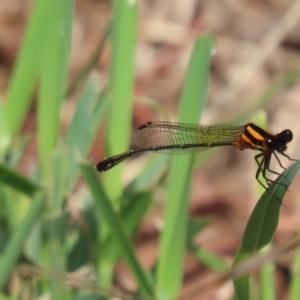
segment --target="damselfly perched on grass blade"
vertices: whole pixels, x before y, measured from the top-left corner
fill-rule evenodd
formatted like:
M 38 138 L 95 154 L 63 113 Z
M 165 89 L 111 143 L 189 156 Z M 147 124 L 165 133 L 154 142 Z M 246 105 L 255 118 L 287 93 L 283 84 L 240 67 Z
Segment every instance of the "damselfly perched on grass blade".
M 281 168 L 285 169 L 281 163 L 277 153 L 282 155 L 293 161 L 284 151 L 287 149 L 287 144 L 292 141 L 293 137 L 291 130 L 286 129 L 280 133 L 273 135 L 267 132 L 253 123 L 248 123 L 243 126 L 221 124 L 208 126 L 204 125 L 179 123 L 159 122 L 147 122 L 139 127 L 134 131 L 133 140 L 136 148 L 120 154 L 105 159 L 97 164 L 96 168 L 99 172 L 108 170 L 124 160 L 136 154 L 148 151 L 169 154 L 186 154 L 204 151 L 214 147 L 225 146 L 233 146 L 240 150 L 250 149 L 261 151 L 255 157 L 258 167 L 256 174 L 257 181 L 267 190 L 269 185 L 274 181 L 267 177 L 266 172 L 268 171 L 277 175 L 281 175 L 277 172 L 270 169 L 270 162 L 273 153 Z M 267 186 L 258 178 L 261 173 L 266 182 Z

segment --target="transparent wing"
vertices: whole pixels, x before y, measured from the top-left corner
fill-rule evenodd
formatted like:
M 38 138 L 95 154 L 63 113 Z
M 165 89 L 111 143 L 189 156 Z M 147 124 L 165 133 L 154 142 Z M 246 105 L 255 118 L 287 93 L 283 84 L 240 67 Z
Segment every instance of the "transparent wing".
M 147 149 L 155 147 L 162 147 L 177 146 L 179 148 L 161 149 L 156 152 L 172 154 L 182 154 L 196 152 L 201 152 L 215 146 L 221 146 L 221 143 L 228 144 L 232 143 L 237 140 L 244 129 L 244 126 L 240 126 L 224 124 L 214 125 L 210 126 L 195 124 L 161 122 L 160 122 L 148 122 L 136 129 L 133 136 L 133 141 L 139 149 Z M 188 147 L 180 147 L 183 145 Z

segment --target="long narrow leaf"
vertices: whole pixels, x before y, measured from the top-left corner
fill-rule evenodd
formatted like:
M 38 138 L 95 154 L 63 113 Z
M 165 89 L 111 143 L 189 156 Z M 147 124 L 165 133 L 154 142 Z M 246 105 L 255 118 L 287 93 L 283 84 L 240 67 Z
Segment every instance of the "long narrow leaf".
M 175 298 L 180 290 L 182 278 L 183 259 L 186 246 L 186 238 L 188 220 L 189 194 L 192 164 L 193 162 L 193 156 L 186 156 L 184 157 L 174 157 L 171 164 L 170 177 L 167 194 L 167 198 L 165 214 L 165 227 L 163 231 L 160 247 L 160 258 L 158 268 L 158 287 L 161 294 L 171 298 Z M 205 105 L 208 88 L 208 80 L 213 42 L 212 38 L 207 36 L 197 38 L 190 61 L 187 73 L 181 100 L 179 122 L 198 123 L 200 116 Z
M 290 288 L 290 300 L 298 300 L 300 297 L 300 267 L 299 269 L 300 263 L 300 250 L 298 246 L 292 266 L 292 276 Z M 300 237 L 300 233 L 298 229 L 298 235 L 297 233 L 298 238 Z
M 281 203 L 286 192 L 293 178 L 300 167 L 300 161 L 298 161 L 292 165 L 280 176 L 276 179 L 274 184 L 270 188 L 270 192 L 266 190 L 255 207 L 247 224 L 242 241 L 240 249 L 237 254 L 233 265 L 235 265 L 258 251 L 271 242 L 276 230 L 278 223 L 280 210 L 282 207 Z M 245 300 L 250 298 L 249 292 L 248 275 L 246 274 L 234 280 L 235 291 L 239 299 Z
M 84 89 L 76 106 L 76 110 L 73 118 L 67 131 L 65 141 L 69 153 L 68 158 L 68 185 L 67 190 L 71 191 L 75 184 L 79 174 L 79 168 L 76 160 L 76 156 L 80 155 L 83 157 L 87 156 L 89 150 L 93 142 L 98 131 L 99 124 L 106 109 L 107 105 L 107 99 L 103 99 L 102 95 L 99 97 L 93 81 L 88 81 Z
M 4 165 L 0 164 L 0 182 L 1 182 L 9 186 L 14 189 L 27 195 L 31 198 L 35 192 L 36 193 L 40 188 L 37 184 L 31 181 L 30 180 Z
M 8 122 L 6 109 L 3 103 L 1 102 L 0 105 L 0 159 L 3 159 L 7 150 L 8 146 L 9 146 L 12 139 L 10 131 Z M 0 100 L 0 101 L 2 101 L 1 97 Z
M 137 1 L 119 0 L 121 1 L 114 1 L 114 16 L 112 32 L 112 56 L 110 72 L 111 92 L 111 99 L 106 138 L 106 155 L 109 156 L 127 150 L 130 140 L 132 114 L 133 90 L 135 75 L 135 54 L 137 27 Z M 121 174 L 124 164 L 120 164 L 105 174 L 104 181 L 106 187 L 112 201 L 117 202 L 122 192 Z
M 42 40 L 43 47 L 41 57 L 41 84 L 38 107 L 38 123 L 40 157 L 44 173 L 49 167 L 49 155 L 57 145 L 59 130 L 59 120 L 61 103 L 65 93 L 67 75 L 68 57 L 70 46 L 71 26 L 73 1 L 69 0 L 53 0 L 51 1 L 45 1 L 43 9 L 47 11 L 46 18 L 41 25 L 42 27 L 44 23 L 44 32 L 45 36 Z
M 43 40 L 43 25 L 47 11 L 43 10 L 44 2 L 43 0 L 37 0 L 33 7 L 32 13 L 29 19 L 23 41 L 23 44 L 19 53 L 17 61 L 14 68 L 8 91 L 7 108 L 7 116 L 12 136 L 16 135 L 20 129 L 26 116 L 31 100 L 31 96 L 33 93 L 34 85 L 36 81 L 38 73 L 38 69 L 40 62 L 40 56 L 42 52 L 42 43 L 37 42 Z
M 107 224 L 110 228 L 112 234 L 119 245 L 119 247 L 122 251 L 123 256 L 127 264 L 131 271 L 134 275 L 139 285 L 139 288 L 145 296 L 147 296 L 153 299 L 154 297 L 154 293 L 149 274 L 148 275 L 139 263 L 137 259 L 131 242 L 125 230 L 125 227 L 119 215 L 117 215 L 114 211 L 101 183 L 99 181 L 97 177 L 94 169 L 90 166 L 82 163 L 81 166 L 82 173 L 90 189 L 94 199 L 95 203 L 102 215 Z

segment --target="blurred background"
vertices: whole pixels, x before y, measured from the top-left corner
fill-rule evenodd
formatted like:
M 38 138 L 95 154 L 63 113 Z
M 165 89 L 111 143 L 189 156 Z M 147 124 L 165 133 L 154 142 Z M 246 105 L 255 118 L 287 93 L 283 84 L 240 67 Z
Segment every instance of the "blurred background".
M 276 134 L 285 129 L 292 129 L 295 138 L 288 146 L 287 154 L 294 159 L 299 159 L 300 127 L 300 80 L 300 1 L 270 0 L 185 0 L 145 0 L 139 2 L 138 34 L 135 60 L 136 74 L 134 93 L 132 128 L 136 128 L 144 122 L 165 119 L 176 122 L 178 115 L 178 106 L 187 67 L 195 38 L 202 34 L 211 34 L 215 39 L 215 49 L 212 61 L 207 105 L 199 121 L 203 124 L 234 123 L 243 124 L 254 121 L 258 114 L 266 115 L 269 132 Z M 197 244 L 229 261 L 238 250 L 246 222 L 259 196 L 255 175 L 256 169 L 253 151 L 241 151 L 225 147 L 217 151 L 199 167 L 195 168 L 192 179 L 190 198 L 190 213 L 195 216 L 212 217 L 213 221 L 197 238 Z M 72 33 L 72 42 L 68 80 L 70 85 L 85 66 L 103 39 L 112 16 L 112 1 L 88 0 L 76 0 Z M 26 23 L 31 10 L 32 1 L 22 0 L 0 0 L 0 92 L 4 99 L 22 40 Z M 150 267 L 156 258 L 158 249 L 158 229 L 162 218 L 164 191 L 158 190 L 155 194 L 156 207 L 143 221 L 135 240 L 138 255 L 145 266 Z M 284 200 L 285 207 L 281 210 L 281 216 L 275 239 L 281 241 L 294 235 L 299 225 L 299 194 L 300 174 L 294 180 Z M 32 134 L 20 165 L 20 172 L 26 175 L 37 157 L 36 114 L 36 103 L 34 98 L 22 129 L 22 134 Z M 213 280 L 215 273 L 195 261 L 193 256 L 187 254 L 185 261 L 183 296 L 201 283 Z M 107 84 L 111 50 L 110 43 L 106 43 L 103 51 L 89 76 L 94 78 L 100 88 Z M 286 257 L 276 263 L 276 276 L 279 299 L 286 299 L 289 276 L 290 257 Z M 96 140 L 90 152 L 90 160 L 96 163 L 105 157 L 105 119 L 99 128 Z M 61 114 L 61 136 L 70 122 L 77 104 L 79 90 L 66 99 Z M 229 299 L 232 294 L 232 283 L 209 287 L 202 299 Z M 133 178 L 149 156 L 145 155 L 127 162 L 123 176 L 124 185 Z M 117 281 L 130 289 L 132 284 L 125 265 L 121 263 L 116 268 Z M 277 162 L 272 161 L 272 169 L 281 172 Z M 286 158 L 282 158 L 282 164 L 287 167 L 291 164 Z M 155 102 L 159 104 L 164 113 L 157 110 Z M 128 149 L 120 149 L 118 154 Z

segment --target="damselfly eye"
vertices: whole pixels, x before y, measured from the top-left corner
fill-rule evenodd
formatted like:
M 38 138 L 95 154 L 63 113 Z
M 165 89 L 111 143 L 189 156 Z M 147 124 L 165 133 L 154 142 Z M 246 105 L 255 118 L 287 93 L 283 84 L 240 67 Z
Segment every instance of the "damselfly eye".
M 278 144 L 278 146 L 283 146 L 292 141 L 293 137 L 293 133 L 291 132 L 292 131 L 287 129 L 274 136 L 274 142 Z
M 287 129 L 288 130 L 284 130 L 282 133 L 282 135 L 286 136 L 285 137 L 286 143 L 287 143 L 291 142 L 293 138 L 293 134 L 292 131 Z

